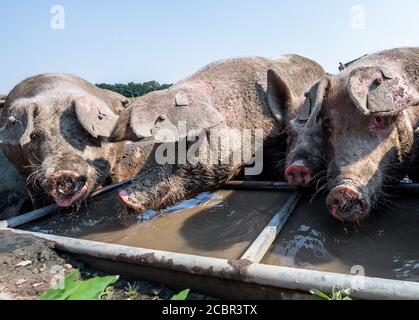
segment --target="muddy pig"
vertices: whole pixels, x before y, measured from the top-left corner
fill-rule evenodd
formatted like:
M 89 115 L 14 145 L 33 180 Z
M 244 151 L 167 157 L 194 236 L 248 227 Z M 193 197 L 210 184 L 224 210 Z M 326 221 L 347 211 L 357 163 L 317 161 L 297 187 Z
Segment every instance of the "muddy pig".
M 416 150 L 414 137 L 419 121 L 419 48 L 401 48 L 384 51 L 364 57 L 349 66 L 336 76 L 327 76 L 316 85 L 318 89 L 313 98 L 317 102 L 310 118 L 321 122 L 323 141 L 323 150 L 327 163 L 327 176 L 330 192 L 327 198 L 327 206 L 334 217 L 342 221 L 358 222 L 366 218 L 374 207 L 380 204 L 387 186 L 397 182 L 403 177 Z
M 323 125 L 317 114 L 313 114 L 312 111 L 317 109 L 321 106 L 324 97 L 321 95 L 324 91 L 327 84 L 327 80 L 317 82 L 305 95 L 306 100 L 297 117 L 287 122 L 287 131 L 288 137 L 285 167 L 285 179 L 292 187 L 308 187 L 315 184 L 318 189 L 320 183 L 324 180 L 326 173 L 326 159 L 323 144 Z M 360 58 L 354 60 L 346 64 L 340 63 L 339 70 L 340 72 L 366 56 L 366 54 Z
M 317 92 L 323 90 L 324 82 L 318 82 L 312 89 L 305 94 L 306 98 L 305 102 L 298 115 L 293 119 L 287 122 L 287 135 L 288 135 L 284 177 L 290 186 L 297 187 L 308 187 L 317 181 L 323 172 L 326 164 L 325 154 L 322 145 L 323 140 L 322 129 L 322 122 L 313 119 L 312 112 L 320 102 L 317 98 Z
M 309 59 L 295 55 L 289 55 L 273 60 L 257 57 L 230 59 L 208 65 L 193 75 L 179 82 L 167 90 L 151 93 L 136 100 L 122 113 L 111 137 L 114 142 L 129 139 L 134 141 L 152 137 L 156 143 L 154 151 L 132 185 L 128 188 L 120 192 L 120 199 L 127 207 L 138 213 L 150 208 L 159 209 L 202 192 L 216 188 L 235 176 L 247 164 L 253 160 L 257 168 L 259 151 L 272 143 L 277 144 L 279 140 L 285 139 L 283 123 L 285 118 L 294 117 L 304 102 L 304 93 L 325 74 L 322 67 Z M 165 147 L 169 153 L 178 155 L 187 150 L 187 160 L 177 157 L 174 162 L 160 161 Z M 189 154 L 198 155 L 199 161 L 190 161 Z M 249 130 L 248 140 L 244 138 L 244 130 Z M 229 141 L 231 149 L 226 146 L 225 141 Z M 258 175 L 257 170 L 248 174 Z M 236 158 L 237 153 L 243 157 Z M 211 150 L 207 153 L 201 150 Z
M 109 136 L 106 125 L 113 122 L 128 103 L 126 98 L 118 94 L 98 88 L 92 84 L 76 76 L 63 74 L 45 74 L 26 79 L 14 88 L 5 101 L 2 111 L 0 126 L 0 139 L 1 147 L 7 157 L 17 170 L 26 180 L 28 190 L 35 208 L 48 204 L 52 199 L 61 207 L 69 207 L 78 204 L 102 184 L 119 181 L 118 170 L 124 154 L 125 143 L 108 143 L 102 136 Z M 125 172 L 130 169 L 125 167 L 124 178 L 130 175 Z
M 0 149 L 0 175 L 2 178 L 0 181 L 0 220 L 8 219 L 23 212 L 25 210 L 24 206 L 26 207 L 25 203 L 29 200 L 29 196 L 27 194 L 24 181 L 7 159 L 2 151 Z M 0 109 L 4 106 L 7 96 L 7 95 L 0 94 Z

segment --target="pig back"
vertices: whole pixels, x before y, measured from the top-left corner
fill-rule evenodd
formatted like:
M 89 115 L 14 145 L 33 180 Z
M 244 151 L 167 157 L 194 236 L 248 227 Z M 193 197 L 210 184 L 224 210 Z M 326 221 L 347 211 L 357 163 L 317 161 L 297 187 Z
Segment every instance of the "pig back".
M 269 59 L 261 57 L 248 57 L 231 59 L 215 62 L 205 67 L 190 77 L 178 83 L 173 87 L 192 86 L 206 93 L 215 108 L 224 115 L 226 125 L 231 128 L 244 128 L 255 129 L 262 128 L 267 135 L 277 135 L 281 131 L 282 123 L 277 123 L 272 114 L 267 102 L 267 73 L 269 69 L 275 70 L 284 80 L 295 98 L 291 111 L 299 109 L 303 105 L 305 92 L 319 79 L 325 74 L 323 68 L 317 63 L 309 59 L 296 55 L 286 55 L 275 59 Z

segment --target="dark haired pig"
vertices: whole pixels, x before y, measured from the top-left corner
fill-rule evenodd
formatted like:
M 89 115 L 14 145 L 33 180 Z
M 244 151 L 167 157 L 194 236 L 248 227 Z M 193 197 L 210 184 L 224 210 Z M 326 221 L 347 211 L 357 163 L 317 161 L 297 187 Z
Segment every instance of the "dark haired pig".
M 117 176 L 112 176 L 112 171 L 116 169 L 124 151 L 124 143 L 110 144 L 100 137 L 110 135 L 106 128 L 109 123 L 114 123 L 117 118 L 116 114 L 120 113 L 128 102 L 126 98 L 118 94 L 98 88 L 90 83 L 76 76 L 61 74 L 45 74 L 26 79 L 15 87 L 6 100 L 2 110 L 0 126 L 0 142 L 3 150 L 10 161 L 27 181 L 28 188 L 35 207 L 46 205 L 46 195 L 51 196 L 60 207 L 68 207 L 79 203 L 100 185 L 109 180 L 119 180 Z
M 408 166 L 414 145 L 414 134 L 419 122 L 419 48 L 405 48 L 385 51 L 365 57 L 354 63 L 337 76 L 327 77 L 319 82 L 320 90 L 314 95 L 318 102 L 311 118 L 321 120 L 325 147 L 324 150 L 328 164 L 328 183 L 331 190 L 327 200 L 327 204 L 333 216 L 341 221 L 358 221 L 364 219 L 378 202 L 388 184 L 400 181 L 405 173 L 404 166 Z
M 125 205 L 138 212 L 151 208 L 158 209 L 210 189 L 216 188 L 236 175 L 255 155 L 255 151 L 237 162 L 230 161 L 234 157 L 232 152 L 222 159 L 219 153 L 215 162 L 205 161 L 194 163 L 190 161 L 162 164 L 155 159 L 163 142 L 174 144 L 178 155 L 181 146 L 187 146 L 189 151 L 193 148 L 197 138 L 208 149 L 217 148 L 219 144 L 209 138 L 214 132 L 223 138 L 231 139 L 233 148 L 240 148 L 242 141 L 240 136 L 235 135 L 234 129 L 240 133 L 244 129 L 252 130 L 252 142 L 256 139 L 255 130 L 260 129 L 263 134 L 262 140 L 264 148 L 274 141 L 275 145 L 286 138 L 282 133 L 285 118 L 294 117 L 304 102 L 304 93 L 325 74 L 321 66 L 311 60 L 295 55 L 289 55 L 273 60 L 258 57 L 231 59 L 211 64 L 192 76 L 176 84 L 167 90 L 151 93 L 136 100 L 121 116 L 112 136 L 113 140 L 154 138 L 157 143 L 155 151 L 132 185 L 120 193 L 120 198 Z M 172 140 L 162 139 L 162 132 L 175 132 L 183 121 L 187 130 Z
M 285 168 L 285 178 L 290 186 L 299 187 L 308 187 L 322 179 L 326 171 L 326 165 L 327 165 L 325 152 L 323 146 L 323 125 L 317 114 L 313 115 L 312 111 L 318 109 L 321 105 L 324 97 L 322 95 L 327 85 L 327 80 L 317 82 L 305 95 L 306 99 L 304 105 L 299 112 L 298 116 L 287 123 L 287 129 L 288 137 Z M 340 63 L 339 72 L 367 56 L 365 55 L 346 64 Z
M 318 90 L 323 90 L 324 82 L 319 82 L 309 91 L 305 94 L 306 98 L 303 106 L 299 111 L 298 115 L 286 122 L 286 129 L 288 135 L 286 156 L 285 169 L 285 178 L 289 185 L 295 187 L 307 187 L 316 181 L 322 171 L 325 167 L 326 163 L 324 151 L 322 147 L 323 138 L 322 133 L 322 125 L 321 121 L 312 121 L 311 112 L 322 101 L 316 100 Z

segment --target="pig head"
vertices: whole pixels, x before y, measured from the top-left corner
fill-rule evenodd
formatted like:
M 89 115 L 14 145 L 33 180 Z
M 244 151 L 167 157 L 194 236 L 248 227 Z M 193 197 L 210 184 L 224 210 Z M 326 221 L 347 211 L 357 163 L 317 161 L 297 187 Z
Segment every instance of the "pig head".
M 310 186 L 319 176 L 325 165 L 325 159 L 322 147 L 322 123 L 317 118 L 314 122 L 313 119 L 319 117 L 312 112 L 320 107 L 323 102 L 323 93 L 328 84 L 328 79 L 323 79 L 314 85 L 310 90 L 305 93 L 306 98 L 300 109 L 294 114 L 285 119 L 285 125 L 287 136 L 287 144 L 285 168 L 285 179 L 290 186 L 297 187 L 299 186 L 306 187 Z M 268 77 L 269 84 L 267 88 L 272 88 L 271 91 L 275 92 L 274 88 L 279 86 L 273 77 Z
M 386 186 L 401 180 L 403 173 L 403 166 L 412 150 L 414 139 L 414 132 L 417 126 L 417 117 L 413 111 L 419 104 L 419 81 L 417 71 L 419 67 L 419 49 L 394 49 L 368 56 L 356 62 L 337 76 L 327 77 L 323 80 L 325 84 L 316 94 L 317 100 L 322 101 L 312 111 L 311 122 L 321 121 L 324 150 L 328 164 L 328 184 L 331 191 L 327 199 L 328 208 L 333 216 L 342 221 L 359 221 L 365 219 L 373 208 L 381 202 Z
M 31 194 L 35 207 L 43 206 L 48 195 L 61 207 L 68 207 L 79 203 L 99 185 L 104 183 L 117 163 L 123 152 L 123 144 L 110 144 L 100 137 L 109 135 L 109 128 L 113 128 L 118 114 L 129 101 L 124 97 L 98 88 L 86 81 L 75 76 L 60 74 L 47 74 L 33 77 L 25 80 L 15 87 L 4 104 L 2 111 L 0 126 L 0 140 L 1 146 L 9 160 L 27 180 L 28 189 Z

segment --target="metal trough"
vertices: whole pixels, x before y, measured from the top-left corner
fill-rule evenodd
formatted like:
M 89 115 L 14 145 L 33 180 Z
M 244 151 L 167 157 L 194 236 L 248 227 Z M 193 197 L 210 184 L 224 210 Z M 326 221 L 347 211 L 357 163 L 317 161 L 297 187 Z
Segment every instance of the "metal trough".
M 276 213 L 271 221 L 239 260 L 231 260 L 156 250 L 104 243 L 13 229 L 15 227 L 40 218 L 40 213 L 30 213 L 21 217 L 2 222 L 2 229 L 16 233 L 33 235 L 53 242 L 58 250 L 76 255 L 80 259 L 89 265 L 104 271 L 162 283 L 171 287 L 183 289 L 187 287 L 193 290 L 226 298 L 265 298 L 283 299 L 308 298 L 309 291 L 314 288 L 330 293 L 334 287 L 358 289 L 353 291 L 352 297 L 362 299 L 419 299 L 419 283 L 414 282 L 365 277 L 318 271 L 261 264 L 260 262 L 271 246 L 297 205 L 302 193 L 295 190 L 282 208 Z M 261 190 L 281 188 L 286 189 L 285 185 L 268 182 L 264 183 L 256 183 L 232 182 L 229 186 L 243 188 L 261 188 Z M 124 184 L 120 184 L 101 191 L 101 194 L 117 189 Z M 52 208 L 43 211 L 42 216 L 48 215 Z

